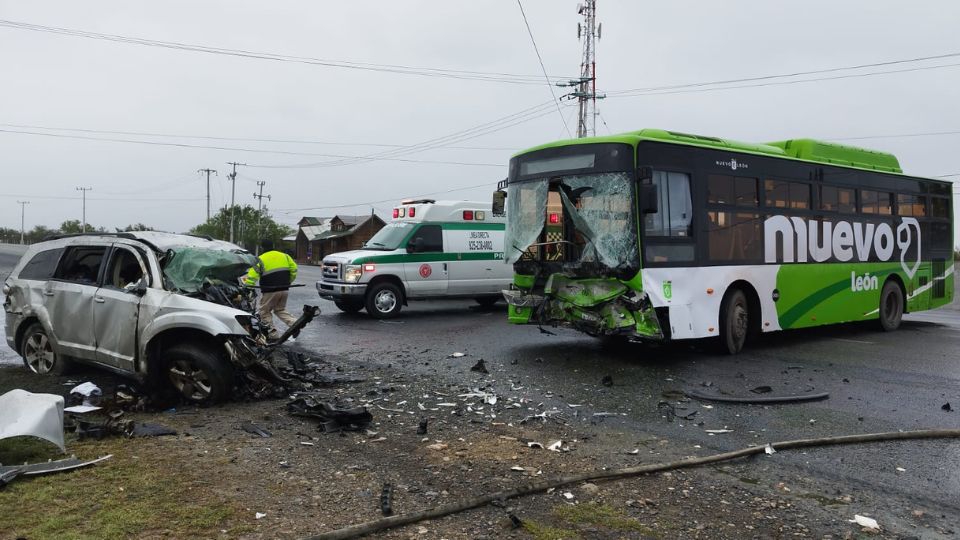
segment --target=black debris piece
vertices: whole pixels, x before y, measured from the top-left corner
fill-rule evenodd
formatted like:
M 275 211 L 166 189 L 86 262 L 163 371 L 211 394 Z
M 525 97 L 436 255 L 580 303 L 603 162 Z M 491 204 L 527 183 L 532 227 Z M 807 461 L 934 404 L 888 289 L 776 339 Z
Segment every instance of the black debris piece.
M 795 403 L 809 401 L 815 401 L 830 398 L 830 393 L 817 393 L 779 396 L 745 397 L 722 395 L 717 395 L 702 393 L 696 390 L 691 390 L 686 393 L 687 396 L 698 400 L 731 403 L 751 404 L 786 403 Z
M 487 368 L 485 365 L 485 361 L 481 358 L 470 370 L 474 372 L 478 372 L 484 374 L 490 374 Z
M 611 375 L 607 375 L 605 376 L 604 376 L 601 382 L 603 386 L 609 387 L 613 387 L 614 383 Z
M 428 423 L 428 419 L 426 418 L 422 418 L 419 423 L 417 431 L 418 436 L 419 435 L 423 435 L 427 434 Z
M 161 424 L 145 423 L 136 422 L 129 425 L 130 430 L 126 434 L 130 437 L 151 437 L 171 435 L 178 435 L 177 431 Z
M 384 483 L 380 497 L 380 506 L 382 515 L 388 516 L 393 515 L 392 502 L 393 489 L 391 483 Z
M 241 425 L 241 429 L 248 433 L 258 436 L 262 438 L 269 438 L 273 435 L 268 431 L 252 423 L 248 422 Z
M 757 386 L 750 390 L 752 392 L 758 394 L 769 393 L 772 391 L 772 387 L 768 386 Z
M 10 483 L 14 480 L 20 475 L 21 471 L 20 469 L 13 469 L 0 473 L 0 490 L 2 490 L 6 485 Z
M 510 520 L 512 525 L 512 529 L 518 529 L 522 527 L 523 525 L 523 521 L 514 514 L 510 513 L 508 516 Z
M 16 470 L 18 476 L 30 476 L 47 474 L 71 470 L 88 466 L 110 459 L 112 454 L 97 459 L 85 460 L 78 459 L 74 456 L 65 459 L 15 466 L 0 466 L 0 477 L 7 478 L 8 482 L 12 480 L 10 473 Z
M 953 410 L 950 403 L 948 402 L 943 405 L 942 405 L 941 409 L 945 411 L 950 412 Z
M 316 418 L 320 420 L 319 429 L 325 432 L 358 431 L 366 428 L 372 421 L 372 414 L 363 406 L 348 408 L 341 408 L 332 403 L 319 401 L 314 396 L 299 394 L 294 396 L 287 406 L 287 411 L 296 416 Z

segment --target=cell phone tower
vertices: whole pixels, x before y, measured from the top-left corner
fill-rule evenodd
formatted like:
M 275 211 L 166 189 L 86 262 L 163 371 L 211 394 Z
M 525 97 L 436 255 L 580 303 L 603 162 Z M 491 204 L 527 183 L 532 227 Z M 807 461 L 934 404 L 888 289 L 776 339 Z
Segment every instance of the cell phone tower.
M 583 42 L 581 69 L 581 77 L 577 80 L 571 80 L 566 83 L 558 83 L 558 86 L 575 87 L 574 91 L 566 95 L 572 98 L 577 98 L 579 105 L 579 115 L 577 133 L 578 138 L 596 135 L 596 118 L 597 114 L 596 101 L 605 97 L 596 93 L 596 42 L 600 39 L 602 27 L 596 20 L 596 0 L 587 0 L 578 6 L 578 13 L 584 17 L 583 23 L 578 23 L 577 28 L 578 39 Z

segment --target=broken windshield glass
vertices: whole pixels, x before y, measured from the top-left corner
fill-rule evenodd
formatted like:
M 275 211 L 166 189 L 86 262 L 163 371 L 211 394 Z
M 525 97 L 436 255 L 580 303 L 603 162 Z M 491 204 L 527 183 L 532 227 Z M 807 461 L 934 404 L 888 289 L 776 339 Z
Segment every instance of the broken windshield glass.
M 166 288 L 189 293 L 194 293 L 199 291 L 205 281 L 217 281 L 233 284 L 253 266 L 258 263 L 258 259 L 250 253 L 245 251 L 231 251 L 184 247 L 168 252 L 163 270 Z
M 504 261 L 508 264 L 512 264 L 521 258 L 527 247 L 536 242 L 543 229 L 547 202 L 548 185 L 547 180 L 532 182 L 528 182 L 511 185 L 509 191 L 507 215 L 509 216 L 506 231 L 505 250 L 507 254 Z
M 507 263 L 517 262 L 526 251 L 535 255 L 536 248 L 526 249 L 539 240 L 545 224 L 548 194 L 557 191 L 566 216 L 572 221 L 575 231 L 575 238 L 564 238 L 559 242 L 569 246 L 575 245 L 580 248 L 572 251 L 578 262 L 598 263 L 610 269 L 634 268 L 639 261 L 636 223 L 633 210 L 633 183 L 629 172 L 614 172 L 594 174 L 565 176 L 548 180 L 518 183 L 510 186 L 507 234 Z M 554 247 L 554 252 L 560 251 L 562 246 Z M 547 242 L 557 243 L 556 238 Z

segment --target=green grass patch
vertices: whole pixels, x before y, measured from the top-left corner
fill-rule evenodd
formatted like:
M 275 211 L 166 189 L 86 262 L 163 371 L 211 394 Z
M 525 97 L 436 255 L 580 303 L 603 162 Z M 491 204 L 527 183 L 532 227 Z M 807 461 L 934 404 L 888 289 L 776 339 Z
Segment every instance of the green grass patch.
M 6 439 L 0 441 L 0 462 L 4 465 L 18 465 L 26 463 L 44 462 L 48 460 L 61 459 L 65 457 L 57 446 L 50 442 L 39 438 L 23 436 Z
M 107 441 L 74 443 L 69 450 L 81 457 L 90 458 L 113 453 L 114 458 L 92 466 L 72 471 L 19 479 L 0 492 L 0 514 L 5 522 L 3 536 L 37 539 L 123 538 L 142 536 L 163 536 L 179 538 L 207 538 L 220 535 L 220 529 L 230 529 L 240 510 L 212 489 L 215 478 L 206 478 L 202 458 L 182 456 L 154 439 L 134 440 L 112 439 Z M 33 455 L 30 462 L 40 461 Z M 165 443 L 177 444 L 174 439 Z
M 572 540 L 581 538 L 577 532 L 571 530 L 550 526 L 534 521 L 524 520 L 523 528 L 531 535 L 534 540 Z
M 628 516 L 619 510 L 608 505 L 596 503 L 587 503 L 576 505 L 563 505 L 555 507 L 553 512 L 556 517 L 571 524 L 587 524 L 618 531 L 631 531 L 638 532 L 646 536 L 657 537 L 656 533 L 636 519 Z

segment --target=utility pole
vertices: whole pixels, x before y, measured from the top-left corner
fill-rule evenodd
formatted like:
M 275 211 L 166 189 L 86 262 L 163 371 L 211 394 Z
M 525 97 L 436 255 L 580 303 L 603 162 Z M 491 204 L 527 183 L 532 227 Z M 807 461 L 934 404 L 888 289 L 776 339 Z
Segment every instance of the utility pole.
M 25 244 L 25 229 L 24 225 L 25 221 L 24 219 L 25 213 L 25 205 L 29 204 L 29 201 L 17 201 L 17 203 L 21 205 L 21 227 L 20 244 L 23 245 Z
M 262 201 L 265 197 L 269 201 L 272 197 L 269 195 L 263 195 L 263 189 L 266 181 L 256 181 L 259 188 L 259 194 L 255 192 L 253 196 L 258 199 L 258 212 L 257 235 L 257 241 L 256 254 L 259 255 L 260 247 L 260 243 L 262 232 L 261 226 L 262 212 Z
M 231 197 L 230 220 L 230 231 L 229 240 L 232 244 L 234 241 L 234 231 L 235 209 L 235 193 L 236 169 L 237 166 L 245 166 L 246 164 L 234 162 L 228 162 L 227 164 L 233 167 L 232 171 L 228 176 L 231 182 Z
M 76 190 L 81 191 L 83 200 L 82 207 L 82 233 L 86 233 L 86 214 L 85 209 L 86 205 L 85 200 L 86 202 L 86 192 L 92 190 L 92 187 L 76 187 Z
M 210 174 L 212 173 L 216 175 L 218 174 L 216 170 L 207 168 L 203 169 L 199 169 L 197 173 L 206 173 L 206 189 L 207 211 L 207 220 L 209 223 L 210 217 Z
M 579 79 L 557 84 L 562 87 L 573 87 L 577 89 L 564 97 L 577 98 L 579 105 L 579 111 L 577 137 L 581 138 L 596 135 L 596 100 L 605 98 L 605 95 L 597 95 L 596 90 L 596 42 L 601 36 L 601 25 L 596 23 L 596 0 L 585 0 L 578 7 L 578 13 L 584 16 L 584 24 L 578 24 L 577 30 L 578 38 L 583 41 L 581 68 L 581 75 Z

